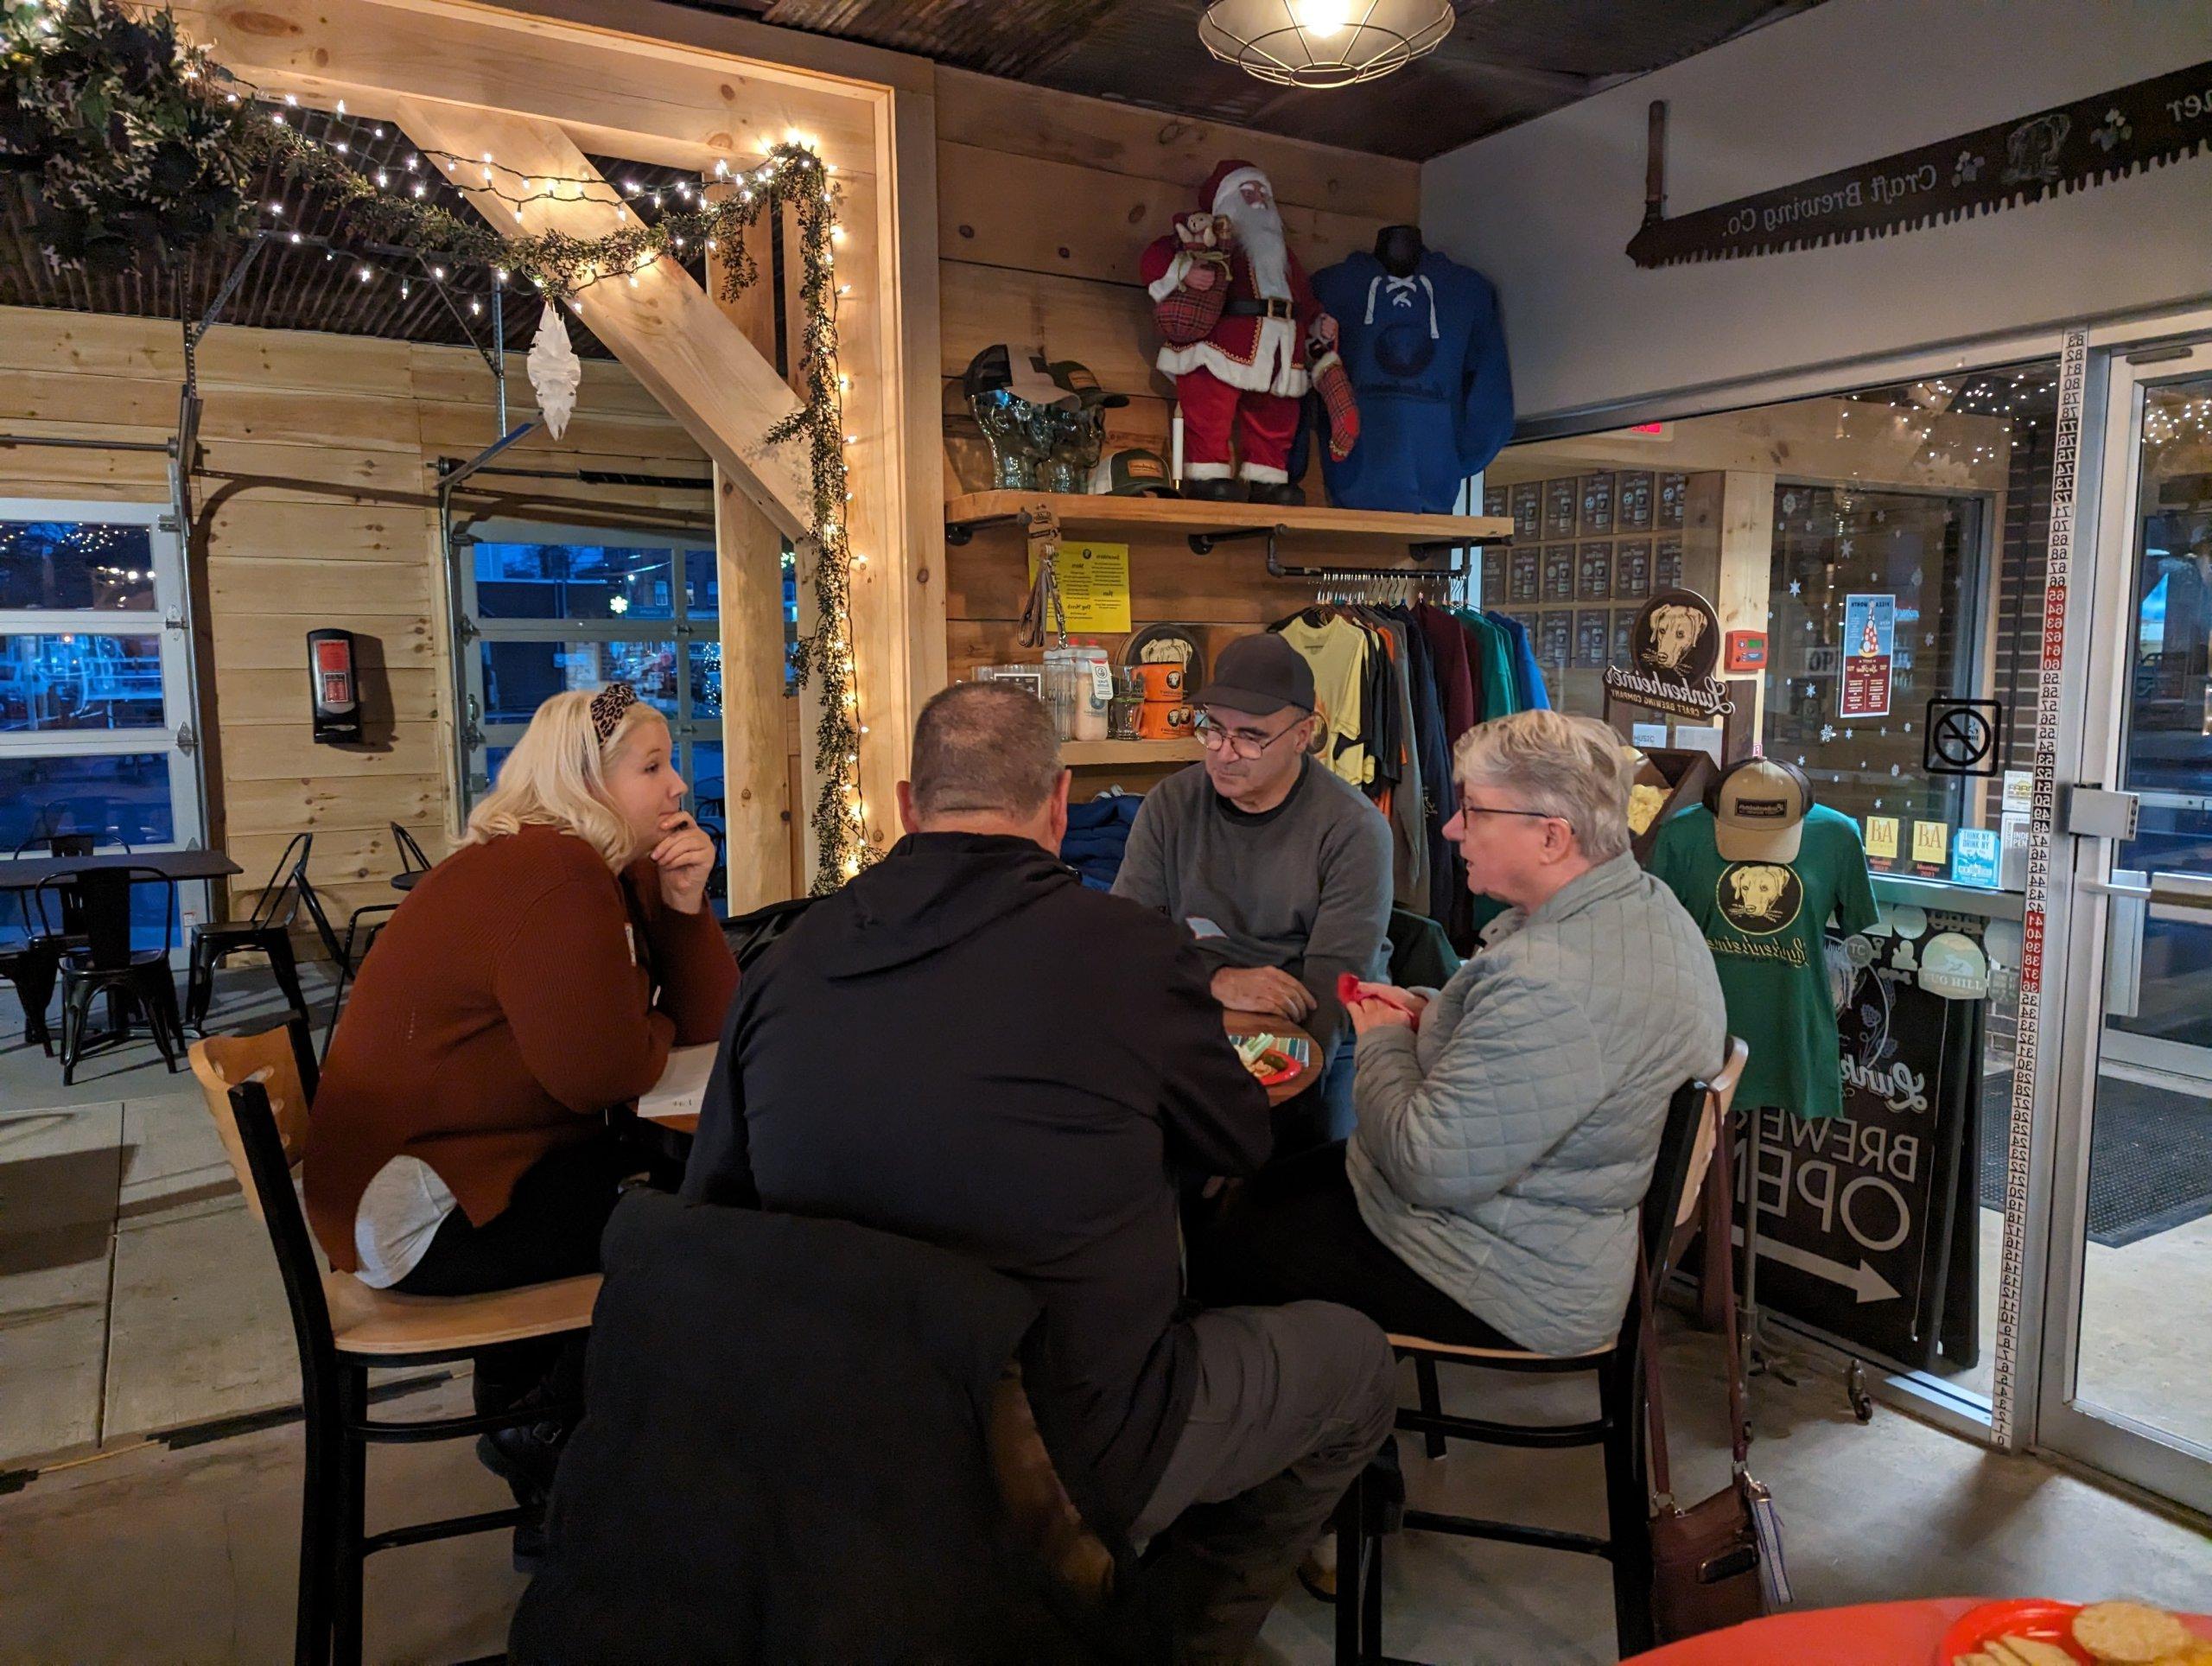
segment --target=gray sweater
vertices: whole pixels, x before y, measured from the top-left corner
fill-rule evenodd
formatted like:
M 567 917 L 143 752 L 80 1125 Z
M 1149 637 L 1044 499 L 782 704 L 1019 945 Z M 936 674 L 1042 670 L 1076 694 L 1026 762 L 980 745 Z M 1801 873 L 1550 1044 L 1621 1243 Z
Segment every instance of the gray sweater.
M 1222 935 L 1202 936 L 1197 946 L 1215 968 L 1277 966 L 1300 980 L 1316 997 L 1317 1010 L 1305 1026 L 1332 1057 L 1345 1026 L 1335 985 L 1344 971 L 1370 981 L 1386 976 L 1392 888 L 1390 828 L 1376 807 L 1356 789 L 1307 759 L 1291 795 L 1276 809 L 1254 816 L 1236 810 L 1216 792 L 1201 764 L 1171 776 L 1148 794 L 1133 824 L 1114 893 L 1164 910 L 1178 921 L 1209 920 Z
M 1713 1073 L 1724 1062 L 1726 1008 L 1709 949 L 1677 900 L 1624 853 L 1589 870 L 1533 912 L 1512 910 L 1484 929 L 1484 944 L 1429 1002 L 1416 1032 L 1395 1027 L 1370 1033 L 1357 1047 L 1354 1129 L 1346 1166 L 1363 1222 L 1414 1270 L 1523 1347 L 1557 1355 L 1597 1348 L 1614 1339 L 1632 1286 L 1637 1210 L 1648 1186 L 1669 1097 L 1687 1078 Z

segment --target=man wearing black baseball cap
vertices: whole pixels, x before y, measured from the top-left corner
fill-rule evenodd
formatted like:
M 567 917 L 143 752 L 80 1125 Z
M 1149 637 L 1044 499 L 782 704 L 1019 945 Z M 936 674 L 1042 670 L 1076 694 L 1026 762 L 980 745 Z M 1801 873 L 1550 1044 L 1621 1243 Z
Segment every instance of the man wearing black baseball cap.
M 1312 759 L 1317 717 L 1314 679 L 1310 665 L 1282 637 L 1264 632 L 1231 642 L 1217 657 L 1211 682 L 1194 696 L 1205 760 L 1166 780 L 1147 796 L 1133 826 L 1114 892 L 1160 908 L 1189 925 L 1214 970 L 1211 990 L 1225 1008 L 1274 1015 L 1307 1028 L 1325 1052 L 1321 1084 L 1277 1110 L 1276 1159 L 1346 1136 L 1351 1126 L 1351 1046 L 1336 989 L 1340 973 L 1375 981 L 1386 976 L 1392 879 L 1389 826 L 1364 796 Z

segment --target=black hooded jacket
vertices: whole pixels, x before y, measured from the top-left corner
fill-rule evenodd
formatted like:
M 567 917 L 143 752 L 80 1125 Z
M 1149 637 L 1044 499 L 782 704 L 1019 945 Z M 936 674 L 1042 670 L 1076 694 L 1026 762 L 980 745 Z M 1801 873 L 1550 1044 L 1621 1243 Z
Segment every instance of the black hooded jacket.
M 1124 1533 L 1148 1499 L 1186 1418 L 1195 1383 L 1193 1338 L 1181 1317 L 1176 1173 L 1249 1174 L 1267 1157 L 1271 1140 L 1266 1097 L 1227 1041 L 1205 968 L 1181 927 L 1136 904 L 1084 888 L 1074 874 L 1033 842 L 1009 836 L 938 832 L 906 837 L 878 864 L 815 906 L 746 973 L 731 1014 L 683 1188 L 686 1199 L 840 1218 L 967 1253 L 1029 1288 L 1046 1315 L 1024 1347 L 1024 1380 L 1048 1450 L 1077 1505 L 1105 1530 Z

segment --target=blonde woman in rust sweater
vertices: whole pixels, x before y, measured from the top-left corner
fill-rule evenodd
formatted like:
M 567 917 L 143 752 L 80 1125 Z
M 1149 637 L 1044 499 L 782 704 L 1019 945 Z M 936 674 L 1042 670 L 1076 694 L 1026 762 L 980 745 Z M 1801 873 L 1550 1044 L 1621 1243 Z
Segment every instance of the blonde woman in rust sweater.
M 332 1263 L 375 1287 L 454 1295 L 591 1272 L 620 1179 L 638 1167 L 607 1132 L 603 1113 L 652 1087 L 674 1046 L 715 1040 L 738 982 L 734 959 L 703 897 L 715 847 L 686 813 L 665 719 L 620 684 L 556 696 L 542 705 L 470 821 L 461 848 L 422 879 L 378 938 L 337 1029 L 314 1106 L 304 1168 L 308 1215 Z M 520 1345 L 477 1361 L 479 1409 L 512 1405 L 556 1363 L 541 1345 Z M 479 1449 L 494 1469 L 544 1471 L 563 1430 L 552 1428 L 540 1453 L 505 1453 L 505 1435 Z M 542 1389 L 555 1425 L 572 1416 L 582 1376 L 564 1365 Z

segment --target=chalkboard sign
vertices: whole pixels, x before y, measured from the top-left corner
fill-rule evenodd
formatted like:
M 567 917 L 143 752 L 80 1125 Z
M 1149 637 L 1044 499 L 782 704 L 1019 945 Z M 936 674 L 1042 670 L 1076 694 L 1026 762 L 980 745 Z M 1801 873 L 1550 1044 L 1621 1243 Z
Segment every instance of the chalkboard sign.
M 1647 539 L 1621 541 L 1615 550 L 1613 598 L 1621 601 L 1643 601 L 1650 597 L 1652 582 L 1652 542 Z
M 1605 601 L 1611 598 L 1612 590 L 1613 545 L 1609 543 L 1592 543 L 1580 545 L 1577 572 L 1577 596 L 1583 601 Z
M 1583 477 L 1581 481 L 1580 531 L 1586 535 L 1610 536 L 1614 530 L 1615 512 L 1614 503 L 1615 477 L 1609 473 Z
M 1680 588 L 1682 582 L 1682 540 L 1678 537 L 1659 539 L 1655 546 L 1651 583 L 1656 592 Z
M 1535 601 L 1541 596 L 1541 554 L 1537 549 L 1517 544 L 1510 550 L 1510 599 L 1515 601 Z
M 1575 550 L 1572 545 L 1546 547 L 1542 552 L 1542 598 L 1546 602 L 1573 601 L 1575 593 Z
M 1658 476 L 1658 510 L 1656 525 L 1662 529 L 1675 529 L 1683 526 L 1687 493 L 1687 476 L 1681 474 L 1663 474 Z
M 1624 472 L 1618 476 L 1618 525 L 1622 532 L 1649 531 L 1654 524 L 1655 505 L 1655 475 L 1649 472 Z
M 1516 541 L 1524 542 L 1536 538 L 1540 535 L 1542 486 L 1538 482 L 1523 482 L 1510 487 L 1511 512 L 1515 522 L 1514 536 Z
M 1580 481 L 1571 478 L 1544 482 L 1543 536 L 1547 538 L 1571 537 L 1575 534 L 1579 508 Z
M 1508 552 L 1503 545 L 1487 545 L 1483 548 L 1479 600 L 1481 607 L 1495 607 L 1507 598 Z
M 1739 1131 L 1748 1116 L 1760 1116 L 1758 1301 L 1901 1366 L 1922 1370 L 1935 1362 L 1945 1305 L 1963 1137 L 1980 1090 L 1980 1035 L 1982 1002 L 1941 996 L 1920 987 L 1913 940 L 1891 936 L 1853 938 L 1853 987 L 1839 1022 L 1844 1109 L 1840 1116 L 1808 1119 L 1778 1108 L 1737 1108 Z M 1749 1139 L 1739 1133 L 1738 1205 L 1745 1196 Z
M 1582 609 L 1576 614 L 1573 663 L 1576 668 L 1601 669 L 1607 664 L 1609 643 L 1609 623 L 1606 610 L 1600 609 Z
M 1557 669 L 1565 669 L 1571 655 L 1573 619 L 1571 611 L 1546 612 L 1540 619 L 1538 658 L 1542 664 Z
M 1510 514 L 1510 488 L 1502 486 L 1486 486 L 1484 493 L 1484 514 L 1493 518 L 1503 518 Z

